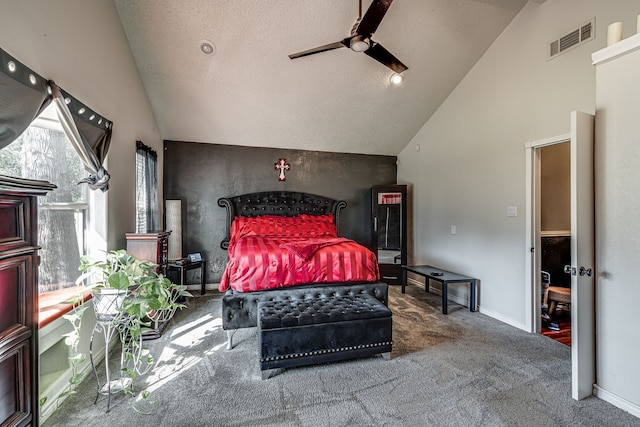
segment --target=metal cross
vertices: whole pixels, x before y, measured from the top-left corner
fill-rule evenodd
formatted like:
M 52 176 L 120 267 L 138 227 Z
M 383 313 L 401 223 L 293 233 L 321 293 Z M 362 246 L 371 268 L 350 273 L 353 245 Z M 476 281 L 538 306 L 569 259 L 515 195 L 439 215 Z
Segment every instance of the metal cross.
M 275 169 L 280 171 L 279 172 L 278 181 L 285 181 L 286 179 L 285 174 L 285 170 L 290 170 L 290 166 L 287 162 L 286 164 L 286 159 L 282 158 L 280 158 L 275 164 Z

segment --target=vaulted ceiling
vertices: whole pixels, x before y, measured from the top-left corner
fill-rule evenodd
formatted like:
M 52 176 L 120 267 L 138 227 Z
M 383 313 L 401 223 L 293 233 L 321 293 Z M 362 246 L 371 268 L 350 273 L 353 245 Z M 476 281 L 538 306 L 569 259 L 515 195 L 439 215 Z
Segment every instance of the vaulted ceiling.
M 397 155 L 431 116 L 491 44 L 527 2 L 523 0 L 397 0 L 393 2 L 373 37 L 408 67 L 401 85 L 392 85 L 389 80 L 393 71 L 366 55 L 344 48 L 291 60 L 289 54 L 339 41 L 348 36 L 359 15 L 359 0 L 115 0 L 116 5 L 144 84 L 163 139 L 196 142 L 370 154 Z M 215 51 L 207 56 L 200 49 L 201 41 L 210 41 Z M 362 0 L 363 14 L 372 0 Z

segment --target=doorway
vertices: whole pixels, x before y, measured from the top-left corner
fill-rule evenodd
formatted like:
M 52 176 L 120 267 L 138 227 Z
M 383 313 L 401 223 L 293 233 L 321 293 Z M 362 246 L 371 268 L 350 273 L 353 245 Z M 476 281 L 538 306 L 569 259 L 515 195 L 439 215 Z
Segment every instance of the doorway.
M 540 288 L 541 298 L 541 324 L 540 333 L 565 345 L 571 346 L 571 333 L 570 298 L 571 276 L 565 272 L 564 265 L 571 265 L 571 210 L 570 143 L 566 141 L 538 148 L 540 164 L 540 214 L 539 245 L 541 254 L 539 268 L 535 268 L 541 278 Z
M 570 287 L 571 347 L 571 375 L 572 397 L 577 400 L 592 395 L 595 382 L 595 347 L 594 260 L 594 200 L 593 159 L 594 115 L 577 111 L 572 111 L 570 117 L 570 133 L 556 137 L 530 142 L 525 145 L 526 189 L 526 236 L 525 277 L 526 295 L 525 308 L 527 329 L 531 332 L 540 332 L 542 324 L 541 308 L 542 304 L 541 291 L 542 287 L 541 268 L 541 213 L 540 148 L 570 141 L 570 225 L 571 263 L 565 267 L 569 273 L 571 283 Z

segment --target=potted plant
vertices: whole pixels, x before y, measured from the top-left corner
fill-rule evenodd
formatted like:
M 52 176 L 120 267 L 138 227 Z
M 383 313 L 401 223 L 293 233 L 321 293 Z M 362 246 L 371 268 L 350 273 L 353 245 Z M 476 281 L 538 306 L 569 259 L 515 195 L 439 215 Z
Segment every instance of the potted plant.
M 154 322 L 170 320 L 177 309 L 185 307 L 181 302 L 184 298 L 192 295 L 186 291 L 186 286 L 175 284 L 158 272 L 158 265 L 152 262 L 140 261 L 124 250 L 115 250 L 107 253 L 104 260 L 97 260 L 87 256 L 81 256 L 81 264 L 78 269 L 83 273 L 76 282 L 81 286 L 86 283 L 91 289 L 98 328 L 102 330 L 117 330 L 122 344 L 121 361 L 121 375 L 119 380 L 115 381 L 115 388 L 109 380 L 109 372 L 107 367 L 107 382 L 100 392 L 109 394 L 117 390 L 122 390 L 131 395 L 135 394 L 132 388 L 133 379 L 138 375 L 144 375 L 153 366 L 153 358 L 142 345 L 142 336 Z M 147 397 L 148 393 L 144 391 L 141 396 Z
M 138 260 L 123 249 L 107 252 L 105 260 L 96 260 L 87 256 L 82 256 L 79 270 L 85 273 L 77 280 L 93 282 L 92 291 L 94 306 L 98 320 L 112 321 L 125 315 L 141 320 L 141 325 L 150 326 L 148 320 L 169 320 L 178 308 L 185 307 L 179 301 L 186 296 L 192 296 L 186 290 L 185 286 L 174 284 L 165 277 L 157 272 L 158 265 L 151 262 Z

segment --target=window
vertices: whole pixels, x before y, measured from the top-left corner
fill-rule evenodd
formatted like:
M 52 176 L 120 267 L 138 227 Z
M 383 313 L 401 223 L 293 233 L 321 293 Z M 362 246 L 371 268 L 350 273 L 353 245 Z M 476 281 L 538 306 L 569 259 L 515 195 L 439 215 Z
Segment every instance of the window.
M 153 231 L 158 229 L 158 218 L 157 167 L 157 155 L 155 151 L 141 142 L 137 140 L 136 147 L 136 230 L 140 234 L 149 231 Z
M 88 191 L 86 185 L 77 185 L 86 174 L 79 158 L 66 136 L 57 118 L 55 107 L 52 103 L 17 140 L 0 150 L 0 173 L 5 175 L 45 180 L 55 184 L 58 188 L 39 198 L 38 221 L 38 241 L 42 247 L 40 251 L 41 261 L 38 272 L 38 285 L 40 294 L 75 286 L 75 281 L 79 274 L 80 255 L 87 252 L 86 241 L 89 213 Z

